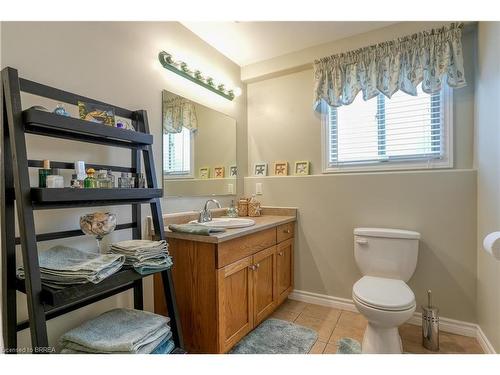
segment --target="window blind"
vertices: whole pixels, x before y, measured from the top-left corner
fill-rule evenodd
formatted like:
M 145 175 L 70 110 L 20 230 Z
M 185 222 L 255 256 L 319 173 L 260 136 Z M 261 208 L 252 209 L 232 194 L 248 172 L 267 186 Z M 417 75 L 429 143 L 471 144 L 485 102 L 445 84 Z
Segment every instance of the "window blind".
M 163 137 L 164 147 L 163 158 L 164 156 L 164 172 L 169 175 L 186 175 L 191 174 L 191 132 L 189 129 L 183 128 L 180 133 L 169 133 Z
M 330 167 L 346 164 L 384 162 L 388 161 L 421 160 L 441 158 L 443 151 L 443 120 L 440 93 L 430 95 L 423 92 L 419 86 L 417 96 L 411 96 L 400 91 L 396 92 L 390 100 L 381 94 L 370 100 L 364 101 L 361 95 L 357 96 L 352 104 L 336 108 L 330 107 L 328 113 L 328 155 Z

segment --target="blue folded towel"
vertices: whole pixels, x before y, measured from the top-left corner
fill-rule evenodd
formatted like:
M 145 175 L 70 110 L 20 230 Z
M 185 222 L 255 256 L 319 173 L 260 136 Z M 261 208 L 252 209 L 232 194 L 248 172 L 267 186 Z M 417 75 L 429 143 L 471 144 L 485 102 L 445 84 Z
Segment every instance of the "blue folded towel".
M 192 223 L 194 224 L 171 224 L 167 227 L 173 232 L 178 232 L 191 234 L 202 235 L 209 235 L 213 233 L 219 233 L 227 231 L 225 228 L 217 227 L 209 227 L 204 225 L 198 224 Z
M 148 312 L 139 310 L 118 308 L 111 310 L 67 332 L 61 337 L 60 341 L 63 353 L 85 352 L 90 353 L 133 353 L 146 354 L 150 353 L 171 333 L 168 324 L 169 318 Z
M 172 352 L 175 347 L 175 345 L 172 339 L 170 339 L 164 344 L 157 347 L 151 354 L 169 354 Z
M 142 275 L 147 275 L 169 269 L 173 265 L 172 259 L 170 255 L 163 255 L 156 258 L 134 263 L 133 267 L 135 271 Z
M 172 338 L 172 334 L 170 331 L 169 334 L 162 340 L 158 346 L 154 348 L 154 350 L 149 354 L 168 354 L 173 350 L 175 346 Z

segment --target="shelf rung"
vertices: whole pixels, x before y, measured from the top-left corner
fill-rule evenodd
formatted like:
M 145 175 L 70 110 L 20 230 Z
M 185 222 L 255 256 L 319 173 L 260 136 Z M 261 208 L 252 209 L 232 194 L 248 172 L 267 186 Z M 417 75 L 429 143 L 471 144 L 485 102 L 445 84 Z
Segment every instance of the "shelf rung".
M 99 301 L 110 297 L 117 294 L 124 292 L 133 288 L 133 284 L 128 284 L 122 287 L 112 290 L 94 297 L 71 304 L 59 307 L 46 310 L 45 316 L 47 321 L 49 320 L 86 306 Z M 29 319 L 21 322 L 17 323 L 16 329 L 19 331 L 29 328 Z
M 72 237 L 81 236 L 86 235 L 79 229 L 73 230 L 56 232 L 37 234 L 36 239 L 39 242 Z M 115 230 L 119 230 L 135 228 L 137 227 L 137 224 L 131 223 L 126 223 L 124 224 L 120 224 L 116 225 Z M 16 237 L 15 241 L 16 245 L 20 245 L 20 238 Z
M 92 168 L 97 171 L 102 169 L 117 172 L 136 173 L 136 169 L 131 167 L 125 167 L 108 165 L 98 164 L 86 163 L 86 168 Z M 65 162 L 51 161 L 50 163 L 52 168 L 65 169 L 74 170 L 74 162 L 68 163 L 70 162 Z M 43 160 L 28 160 L 28 167 L 39 168 L 43 168 Z
M 126 267 L 96 284 L 91 283 L 77 284 L 61 289 L 57 289 L 51 288 L 42 284 L 42 290 L 40 296 L 41 301 L 46 307 L 46 311 L 69 305 L 73 305 L 93 298 L 102 299 L 100 296 L 107 293 L 116 294 L 115 290 L 122 288 L 132 288 L 135 281 L 143 279 L 145 276 L 138 273 L 131 267 Z M 23 279 L 16 278 L 16 289 L 22 293 L 26 293 L 25 283 Z

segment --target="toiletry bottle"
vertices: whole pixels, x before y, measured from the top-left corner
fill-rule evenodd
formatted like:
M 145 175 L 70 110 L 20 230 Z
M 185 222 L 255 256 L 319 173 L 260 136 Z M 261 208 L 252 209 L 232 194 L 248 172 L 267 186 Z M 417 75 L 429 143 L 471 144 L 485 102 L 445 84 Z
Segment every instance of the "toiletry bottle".
M 145 188 L 146 186 L 145 179 L 143 173 L 138 173 L 137 175 L 136 173 L 135 186 L 137 188 Z
M 108 176 L 108 172 L 105 170 L 100 170 L 97 175 L 96 181 L 97 185 L 97 188 L 110 188 L 111 183 L 111 179 Z
M 41 169 L 39 169 L 39 186 L 40 188 L 44 188 L 47 187 L 46 182 L 46 177 L 51 174 L 52 174 L 52 171 L 50 167 L 50 161 L 48 160 L 43 160 L 43 168 Z
M 47 188 L 63 188 L 64 186 L 64 181 L 63 176 L 57 175 L 49 175 L 48 177 L 47 175 L 46 182 Z
M 107 175 L 109 179 L 110 188 L 115 188 L 116 186 L 116 180 L 114 175 L 111 170 L 107 170 Z
M 73 188 L 81 188 L 84 186 L 82 185 L 83 181 L 78 180 L 78 175 L 76 174 L 72 174 L 72 178 L 70 183 L 70 187 Z
M 122 172 L 121 175 L 122 176 L 118 178 L 118 187 L 121 188 L 130 188 L 130 182 L 128 173 L 124 172 Z
M 234 204 L 234 200 L 231 201 L 231 205 L 227 210 L 227 216 L 233 218 L 239 217 L 238 216 L 238 210 L 235 206 Z
M 87 176 L 86 175 L 85 162 L 83 161 L 75 161 L 74 166 L 75 164 L 75 173 L 77 176 L 77 178 L 80 182 L 81 187 L 83 187 L 84 181 Z
M 95 188 L 97 187 L 97 183 L 95 177 L 94 178 L 95 171 L 93 168 L 89 168 L 87 171 L 87 176 L 84 181 L 84 188 Z

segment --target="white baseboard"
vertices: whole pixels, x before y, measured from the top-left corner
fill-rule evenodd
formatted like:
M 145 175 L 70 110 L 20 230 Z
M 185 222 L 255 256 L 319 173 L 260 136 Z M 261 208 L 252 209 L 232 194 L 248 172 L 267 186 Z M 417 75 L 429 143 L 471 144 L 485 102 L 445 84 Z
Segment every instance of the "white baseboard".
M 440 331 L 476 338 L 480 344 L 485 353 L 490 354 L 496 354 L 495 350 L 478 324 L 472 323 L 452 319 L 444 317 L 440 317 Z M 342 298 L 304 291 L 298 290 L 294 290 L 290 293 L 289 298 L 294 300 L 326 306 L 349 311 L 357 312 L 355 305 L 351 299 Z M 414 325 L 421 326 L 422 320 L 421 313 L 416 312 L 408 322 L 409 323 Z
M 477 335 L 476 337 L 482 348 L 485 353 L 490 354 L 496 354 L 496 352 L 490 341 L 489 341 L 487 337 L 484 333 L 479 325 L 477 327 Z

